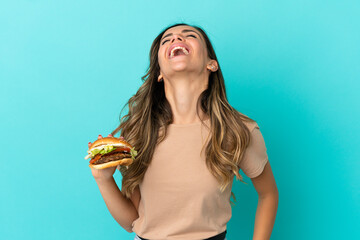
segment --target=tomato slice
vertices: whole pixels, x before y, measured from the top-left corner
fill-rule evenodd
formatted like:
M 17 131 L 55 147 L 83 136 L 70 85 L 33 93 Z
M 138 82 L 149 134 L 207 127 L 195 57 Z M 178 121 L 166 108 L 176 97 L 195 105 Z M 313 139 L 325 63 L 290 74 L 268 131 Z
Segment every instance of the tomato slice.
M 109 153 L 116 152 L 130 152 L 130 148 L 126 147 L 120 147 L 118 148 L 117 148 L 114 150 Z
M 101 154 L 97 154 L 93 159 L 91 159 L 89 163 L 91 164 L 98 160 L 98 158 L 99 160 L 102 155 Z

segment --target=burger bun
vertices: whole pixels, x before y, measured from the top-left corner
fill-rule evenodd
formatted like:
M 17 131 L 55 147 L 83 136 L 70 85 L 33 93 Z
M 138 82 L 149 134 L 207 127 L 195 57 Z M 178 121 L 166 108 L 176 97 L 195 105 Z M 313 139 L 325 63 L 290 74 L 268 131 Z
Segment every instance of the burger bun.
M 91 144 L 89 148 L 89 150 L 90 150 L 96 147 L 103 145 L 119 145 L 131 148 L 133 147 L 127 142 L 119 138 L 113 137 L 106 137 L 98 139 Z

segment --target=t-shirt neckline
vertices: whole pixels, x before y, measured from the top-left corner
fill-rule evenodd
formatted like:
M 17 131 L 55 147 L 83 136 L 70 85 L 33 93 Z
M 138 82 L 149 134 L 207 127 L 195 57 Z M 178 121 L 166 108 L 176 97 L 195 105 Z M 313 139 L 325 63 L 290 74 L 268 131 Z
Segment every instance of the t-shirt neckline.
M 197 126 L 201 124 L 202 124 L 201 120 L 200 122 L 191 123 L 187 124 L 169 124 L 169 126 L 176 127 L 186 127 L 193 126 Z M 210 121 L 210 118 L 207 119 L 202 122 L 207 123 Z

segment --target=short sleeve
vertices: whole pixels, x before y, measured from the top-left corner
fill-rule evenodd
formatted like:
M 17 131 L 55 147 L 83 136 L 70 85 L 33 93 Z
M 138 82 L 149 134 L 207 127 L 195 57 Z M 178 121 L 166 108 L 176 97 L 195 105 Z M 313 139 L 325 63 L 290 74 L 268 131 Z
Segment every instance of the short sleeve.
M 257 124 L 251 131 L 251 136 L 250 143 L 245 152 L 244 158 L 242 160 L 239 165 L 240 169 L 250 178 L 254 178 L 260 175 L 262 172 L 268 160 L 267 150 L 265 144 L 264 139 L 262 135 L 258 126 Z

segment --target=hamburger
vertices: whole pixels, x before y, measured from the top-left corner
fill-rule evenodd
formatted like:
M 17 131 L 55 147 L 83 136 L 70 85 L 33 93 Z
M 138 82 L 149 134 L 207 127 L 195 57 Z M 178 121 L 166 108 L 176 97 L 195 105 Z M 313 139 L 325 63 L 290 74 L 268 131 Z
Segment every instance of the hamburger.
M 85 158 L 86 159 L 92 158 L 89 163 L 89 167 L 97 169 L 102 169 L 120 165 L 128 166 L 134 161 L 137 154 L 137 151 L 127 142 L 123 138 L 109 137 L 105 137 L 97 140 L 92 143 L 89 147 L 88 154 Z

